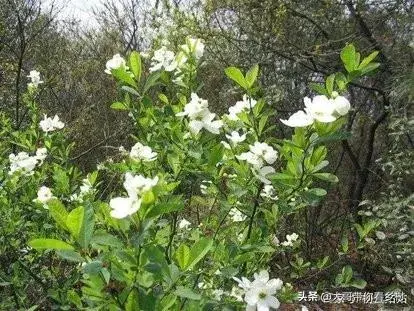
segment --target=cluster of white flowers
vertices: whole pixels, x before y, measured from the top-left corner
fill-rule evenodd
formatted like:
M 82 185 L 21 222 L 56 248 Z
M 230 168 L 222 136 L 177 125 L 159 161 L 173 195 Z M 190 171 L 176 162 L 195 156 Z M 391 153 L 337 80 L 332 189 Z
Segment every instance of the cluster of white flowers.
M 110 206 L 112 209 L 110 213 L 112 217 L 120 219 L 128 216 L 133 214 L 139 210 L 141 203 L 140 195 L 152 189 L 158 182 L 158 175 L 154 178 L 146 178 L 140 174 L 135 176 L 130 173 L 126 173 L 125 177 L 125 181 L 123 185 L 126 191 L 127 191 L 128 197 L 117 197 L 110 200 Z
M 247 216 L 241 212 L 241 211 L 236 208 L 232 208 L 229 213 L 229 215 L 231 218 L 233 222 L 241 222 L 245 220 Z
M 304 98 L 304 102 L 305 106 L 304 111 L 299 111 L 290 116 L 288 120 L 281 119 L 281 122 L 288 126 L 293 127 L 304 127 L 312 124 L 316 120 L 320 122 L 326 123 L 335 121 L 339 117 L 347 114 L 351 107 L 349 101 L 344 97 L 339 95 L 335 92 L 333 92 L 333 98 L 329 98 L 324 95 L 319 95 L 314 97 L 313 100 L 307 97 Z
M 34 201 L 38 202 L 43 203 L 45 208 L 47 208 L 47 207 L 46 203 L 53 198 L 53 195 L 51 189 L 45 186 L 41 186 L 38 191 L 37 193 L 37 197 Z
M 211 113 L 208 107 L 208 101 L 198 97 L 197 93 L 192 93 L 190 102 L 184 106 L 184 111 L 176 114 L 176 116 L 187 116 L 190 120 L 189 125 L 190 131 L 194 134 L 198 134 L 203 128 L 210 132 L 214 134 L 219 134 L 220 130 L 224 123 L 220 120 L 214 120 L 216 115 L 213 113 Z
M 299 236 L 295 233 L 290 234 L 292 235 L 286 235 L 286 241 L 285 241 L 281 243 L 282 245 L 287 247 L 288 246 L 293 246 L 293 242 L 295 242 L 298 238 Z
M 27 84 L 29 88 L 37 88 L 39 84 L 43 83 L 43 81 L 41 81 L 40 74 L 41 73 L 35 70 L 32 70 L 27 77 L 31 79 L 31 82 Z
M 138 142 L 131 148 L 130 154 L 129 152 L 130 157 L 136 160 L 141 160 L 147 162 L 156 160 L 157 156 L 157 152 L 153 152 L 151 148 L 152 147 L 146 146 Z
M 254 279 L 252 282 L 244 277 L 240 278 L 233 277 L 234 280 L 238 282 L 239 286 L 243 291 L 242 296 L 244 293 L 244 300 L 247 304 L 246 309 L 248 311 L 252 311 L 256 310 L 261 311 L 268 311 L 271 309 L 269 308 L 278 309 L 280 305 L 279 300 L 274 296 L 278 290 L 282 289 L 283 282 L 279 279 L 269 279 L 269 275 L 267 271 L 263 270 L 258 273 L 254 273 Z M 240 293 L 236 293 L 235 290 L 234 296 L 240 297 Z
M 233 120 L 231 121 L 236 121 L 240 118 L 238 118 L 238 114 L 243 112 L 244 111 L 248 111 L 254 107 L 257 103 L 257 101 L 252 98 L 248 97 L 245 93 L 245 95 L 243 95 L 242 101 L 237 101 L 235 105 L 230 107 L 228 110 L 229 110 L 229 114 L 227 115 L 228 119 Z
M 111 59 L 107 61 L 106 66 L 105 73 L 110 74 L 111 74 L 111 70 L 116 69 L 123 68 L 126 70 L 130 69 L 126 66 L 126 62 L 124 58 L 119 55 L 121 54 L 115 54 L 112 59 Z
M 10 165 L 9 175 L 11 175 L 17 171 L 21 171 L 25 174 L 29 175 L 33 174 L 33 171 L 36 166 L 42 164 L 47 155 L 47 148 L 40 148 L 36 150 L 36 155 L 32 156 L 25 152 L 19 152 L 17 155 L 13 153 L 9 155 Z
M 46 114 L 44 115 L 44 119 L 39 122 L 39 125 L 42 130 L 47 133 L 50 132 L 60 129 L 61 129 L 64 127 L 64 123 L 60 121 L 58 115 L 55 115 L 53 118 L 49 117 L 48 118 Z
M 175 53 L 169 50 L 164 46 L 161 47 L 161 48 L 155 51 L 153 56 L 151 60 L 151 66 L 149 69 L 150 72 L 154 72 L 163 69 L 169 72 L 173 71 L 177 68 L 178 64 L 177 60 L 176 59 Z
M 274 168 L 264 164 L 273 164 L 277 159 L 278 155 L 277 151 L 270 146 L 266 143 L 255 142 L 254 145 L 249 145 L 249 151 L 236 156 L 240 160 L 244 160 L 253 166 L 253 172 L 257 178 L 266 184 L 270 184 L 270 181 L 265 177 L 269 174 L 275 172 Z
M 263 189 L 260 195 L 261 195 L 261 197 L 270 199 L 271 200 L 277 200 L 278 198 L 276 194 L 276 192 L 274 188 L 271 184 L 268 184 L 264 185 Z

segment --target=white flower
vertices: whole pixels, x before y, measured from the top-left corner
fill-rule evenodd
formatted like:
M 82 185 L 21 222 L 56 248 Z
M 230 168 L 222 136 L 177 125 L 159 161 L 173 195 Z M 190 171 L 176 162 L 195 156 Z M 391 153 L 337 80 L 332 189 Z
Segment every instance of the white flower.
M 205 114 L 201 120 L 192 120 L 189 122 L 189 126 L 190 130 L 192 133 L 197 135 L 203 128 L 210 132 L 214 134 L 218 134 L 220 133 L 220 129 L 223 125 L 223 122 L 220 120 L 214 120 L 215 116 L 215 114 L 209 112 Z
M 32 172 L 38 163 L 38 158 L 35 156 L 30 156 L 25 152 L 19 152 L 17 155 L 13 154 L 13 153 L 9 155 L 10 165 L 9 175 L 11 175 L 15 172 L 17 171 L 21 171 L 25 174 L 32 174 Z
M 273 164 L 277 159 L 278 154 L 276 150 L 275 150 L 270 146 L 268 144 L 264 143 L 255 142 L 253 146 L 250 146 L 250 151 L 255 154 L 261 157 L 269 164 Z
M 257 169 L 261 169 L 266 161 L 267 164 L 273 164 L 276 160 L 278 155 L 277 151 L 272 148 L 272 147 L 265 143 L 255 142 L 254 145 L 249 146 L 250 151 L 242 154 L 236 157 L 241 160 L 245 160 L 252 165 Z
M 112 210 L 111 209 L 110 215 L 115 218 L 119 219 L 124 218 L 128 216 L 133 214 L 139 210 L 141 204 L 141 200 L 140 199 L 136 199 L 129 197 L 126 198 L 122 197 L 117 197 L 112 199 L 111 199 L 109 204 Z
M 225 141 L 221 141 L 220 143 L 225 147 L 223 148 L 230 150 L 231 148 L 231 146 Z
M 131 148 L 130 155 L 130 157 L 136 160 L 148 161 L 152 161 L 156 160 L 157 156 L 157 153 L 152 151 L 152 150 L 149 146 L 145 146 L 138 142 Z
M 176 114 L 176 116 L 186 116 L 190 119 L 189 126 L 191 132 L 197 135 L 203 128 L 210 132 L 214 134 L 219 134 L 219 129 L 223 126 L 223 122 L 220 120 L 214 120 L 215 114 L 210 112 L 208 108 L 208 101 L 201 98 L 196 94 L 192 92 L 190 102 L 184 107 L 184 111 Z
M 47 149 L 45 148 L 38 148 L 36 151 L 36 157 L 38 161 L 39 161 L 41 165 L 42 164 L 44 160 L 47 156 Z
M 151 66 L 149 69 L 150 72 L 154 72 L 160 70 L 164 68 L 164 70 L 169 72 L 173 71 L 177 68 L 178 64 L 175 58 L 175 56 L 174 52 L 170 51 L 164 46 L 161 47 L 161 48 L 155 51 L 153 56 L 151 60 Z
M 257 101 L 251 98 L 250 98 L 245 94 L 243 97 L 242 101 L 238 101 L 234 106 L 229 107 L 229 113 L 227 116 L 230 120 L 237 121 L 238 119 L 238 114 L 246 110 L 249 110 L 254 107 L 257 103 Z
M 86 178 L 82 180 L 82 185 L 80 187 L 80 195 L 82 196 L 88 193 L 92 190 L 92 185 L 88 179 Z
M 196 93 L 192 93 L 190 102 L 185 105 L 184 110 L 183 112 L 180 112 L 175 115 L 177 116 L 187 116 L 191 119 L 202 119 L 208 111 L 208 101 L 199 97 Z
M 245 278 L 240 279 L 234 278 L 239 284 L 239 285 L 244 291 L 244 301 L 247 303 L 246 310 L 270 311 L 270 308 L 278 309 L 280 305 L 278 299 L 274 296 L 276 292 L 282 288 L 283 282 L 279 279 L 269 279 L 269 275 L 268 272 L 263 270 L 259 274 L 255 273 L 254 276 L 254 281 L 252 282 Z
M 216 289 L 211 293 L 213 293 L 215 300 L 216 300 L 220 301 L 221 299 L 221 297 L 224 293 L 225 292 L 221 289 Z
M 312 116 L 303 111 L 299 111 L 290 116 L 288 120 L 280 119 L 281 122 L 290 127 L 304 127 L 312 124 L 314 120 Z
M 29 87 L 38 87 L 39 84 L 43 83 L 40 78 L 40 73 L 38 71 L 34 70 L 32 70 L 27 77 L 31 79 L 31 83 L 29 83 Z
M 110 74 L 112 69 L 125 68 L 127 71 L 128 67 L 126 66 L 126 62 L 124 58 L 119 55 L 121 54 L 115 54 L 112 59 L 108 60 L 106 64 L 106 66 L 105 73 Z
M 129 197 L 134 198 L 149 190 L 156 185 L 157 185 L 159 179 L 157 175 L 156 177 L 152 178 L 145 178 L 145 177 L 141 175 L 137 175 L 135 176 L 128 172 L 125 175 L 125 181 L 123 185 L 127 192 L 129 196 Z
M 40 121 L 40 123 L 39 124 L 42 130 L 47 133 L 58 129 L 62 129 L 64 127 L 64 123 L 60 121 L 58 115 L 55 115 L 53 119 L 44 115 L 44 119 Z
M 294 233 L 290 235 L 286 235 L 286 241 L 282 242 L 281 244 L 284 246 L 293 246 L 293 242 L 295 242 L 298 238 L 299 236 L 295 233 Z
M 46 203 L 51 199 L 53 198 L 53 193 L 52 195 L 51 189 L 45 186 L 41 186 L 43 187 L 40 187 L 37 193 L 37 201 L 42 203 Z
M 330 99 L 324 95 L 318 95 L 311 99 L 307 97 L 304 98 L 305 107 L 305 111 L 312 116 L 312 118 L 321 122 L 326 123 L 335 121 L 336 117 L 333 115 L 335 111 L 335 107 Z
M 347 114 L 349 111 L 351 107 L 350 103 L 345 97 L 341 96 L 337 96 L 333 99 L 330 100 L 334 103 L 333 104 L 334 108 L 337 113 L 342 116 Z
M 227 139 L 228 139 L 235 145 L 239 143 L 244 141 L 246 139 L 246 135 L 244 132 L 241 136 L 238 131 L 233 131 L 232 130 L 231 135 L 226 134 Z
M 191 223 L 184 218 L 178 223 L 178 227 L 181 229 L 189 229 L 189 228 L 191 224 Z
M 275 190 L 273 186 L 269 184 L 266 184 L 263 189 L 260 195 L 264 198 L 268 198 L 272 200 L 277 200 L 278 198 L 275 194 Z
M 344 96 L 339 96 L 337 92 L 332 93 L 333 98 L 329 98 L 324 95 L 315 96 L 312 100 L 306 96 L 304 99 L 305 107 L 304 111 L 299 111 L 290 116 L 288 120 L 281 119 L 281 122 L 288 126 L 293 127 L 304 127 L 312 124 L 316 120 L 320 122 L 326 123 L 335 121 L 338 116 L 342 116 L 347 114 L 350 110 L 351 106 L 348 100 Z
M 272 183 L 271 182 L 271 181 L 267 179 L 267 177 L 266 176 L 275 172 L 275 170 L 273 167 L 269 166 L 264 166 L 257 170 L 256 171 L 253 167 L 252 169 L 253 173 L 255 176 L 257 178 L 265 184 L 267 185 Z
M 245 220 L 247 216 L 245 215 L 237 209 L 236 208 L 232 208 L 229 213 L 229 216 L 232 218 L 233 222 L 241 222 Z
M 196 59 L 200 59 L 203 56 L 204 52 L 204 47 L 205 47 L 201 39 L 197 38 L 187 38 L 187 42 L 186 44 L 181 46 L 181 48 L 188 56 L 188 54 L 192 54 L 194 55 Z

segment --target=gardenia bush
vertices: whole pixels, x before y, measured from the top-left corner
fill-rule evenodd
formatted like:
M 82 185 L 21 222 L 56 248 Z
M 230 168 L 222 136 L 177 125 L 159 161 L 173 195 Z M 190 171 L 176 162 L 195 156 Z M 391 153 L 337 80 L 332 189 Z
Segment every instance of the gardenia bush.
M 14 136 L 14 151 L 10 153 L 2 177 L 0 196 L 3 205 L 8 206 L 24 219 L 28 208 L 35 211 L 37 225 L 13 228 L 28 232 L 26 239 L 38 262 L 56 256 L 72 267 L 62 284 L 48 294 L 61 306 L 101 310 L 253 310 L 264 311 L 279 308 L 281 302 L 294 302 L 298 294 L 290 283 L 309 269 L 323 270 L 330 259 L 326 257 L 316 264 L 304 262 L 300 255 L 301 232 L 280 232 L 281 220 L 319 202 L 327 193 L 324 187 L 339 180 L 326 170 L 328 165 L 326 143 L 342 139 L 341 128 L 352 105 L 346 99 L 346 88 L 349 83 L 369 72 L 366 68 L 373 59 L 364 59 L 361 63 L 352 45 L 347 45 L 341 55 L 349 72 L 330 75 L 312 98 L 304 97 L 304 109 L 293 114 L 286 120 L 276 115 L 276 111 L 260 96 L 259 67 L 255 66 L 245 73 L 234 67 L 227 68 L 224 73 L 235 83 L 240 99 L 222 117 L 213 112 L 203 94 L 197 72 L 203 62 L 204 45 L 200 39 L 189 38 L 176 52 L 164 46 L 154 51 L 144 65 L 139 52 L 133 51 L 126 60 L 118 54 L 107 62 L 105 72 L 115 79 L 123 100 L 114 102 L 111 107 L 132 118 L 136 131 L 132 134 L 136 142 L 129 151 L 121 145 L 117 160 L 99 164 L 96 170 L 84 176 L 71 164 L 69 156 L 73 145 L 67 143 L 64 136 L 65 124 L 58 116 L 40 118 L 35 100 L 42 82 L 38 72 L 32 70 L 25 100 L 33 122 Z M 338 275 L 331 278 L 325 285 L 363 288 L 366 282 L 352 275 L 352 268 L 346 265 Z M 290 279 L 280 279 L 277 270 L 270 268 L 271 260 L 279 254 L 289 254 L 294 267 Z M 280 140 L 272 134 L 277 121 L 294 129 L 291 140 Z

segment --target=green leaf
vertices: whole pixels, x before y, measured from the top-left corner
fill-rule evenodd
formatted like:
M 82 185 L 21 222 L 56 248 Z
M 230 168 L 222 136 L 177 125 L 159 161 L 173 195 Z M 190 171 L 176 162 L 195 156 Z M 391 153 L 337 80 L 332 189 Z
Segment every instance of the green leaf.
M 358 69 L 362 69 L 372 62 L 375 59 L 379 52 L 377 51 L 372 52 L 369 56 L 368 56 L 363 59 L 358 68 Z
M 348 237 L 346 234 L 344 234 L 341 239 L 341 245 L 342 251 L 343 253 L 347 253 L 349 248 L 349 244 Z
M 84 215 L 84 208 L 85 207 L 81 206 L 77 208 L 76 208 L 70 212 L 67 218 L 66 223 L 67 228 L 68 226 L 69 231 L 75 239 L 79 238 L 80 231 L 82 227 Z
M 153 192 L 151 190 L 144 192 L 141 196 L 142 204 L 146 204 L 148 205 L 154 202 L 155 201 L 155 197 Z
M 136 51 L 132 51 L 132 52 L 130 55 L 129 60 L 130 68 L 136 79 L 139 81 L 141 77 L 142 67 L 140 54 Z
M 259 69 L 259 68 L 258 64 L 256 64 L 246 73 L 246 77 L 245 79 L 250 89 L 252 87 L 256 80 L 258 75 Z
M 225 69 L 225 73 L 227 76 L 229 78 L 234 81 L 241 87 L 246 90 L 249 88 L 248 84 L 245 79 L 242 72 L 238 68 L 234 67 L 229 67 Z
M 65 208 L 63 204 L 57 199 L 51 199 L 53 200 L 49 200 L 47 204 L 49 209 L 49 213 L 59 226 L 66 230 L 68 229 L 66 224 L 66 220 L 68 216 L 68 213 Z
M 308 192 L 314 195 L 319 196 L 325 196 L 327 193 L 325 189 L 319 188 L 311 188 L 313 189 L 309 189 Z
M 201 295 L 194 292 L 192 289 L 183 287 L 184 286 L 180 286 L 175 290 L 174 294 L 180 297 L 185 298 L 192 300 L 199 300 L 201 299 Z
M 109 246 L 117 248 L 121 248 L 123 244 L 122 243 L 118 238 L 108 233 L 104 232 L 101 232 L 94 235 L 91 240 L 91 243 L 94 244 Z
M 177 300 L 177 296 L 173 294 L 169 294 L 171 295 L 164 296 L 160 302 L 161 311 L 165 311 L 172 310 L 172 307 L 176 301 Z
M 117 110 L 128 110 L 128 106 L 127 108 L 126 105 L 124 103 L 120 102 L 115 102 L 111 104 L 110 108 Z
M 371 63 L 367 65 L 362 69 L 359 71 L 361 71 L 361 75 L 364 75 L 376 69 L 380 66 L 380 63 Z
M 356 279 L 354 280 L 349 284 L 353 287 L 360 289 L 364 289 L 366 287 L 367 283 L 365 280 L 361 279 Z
M 145 83 L 143 90 L 143 94 L 147 94 L 145 93 L 152 87 L 160 83 L 157 81 L 159 80 L 162 74 L 162 72 L 158 71 L 156 72 L 154 72 L 149 75 Z
M 321 95 L 329 95 L 324 85 L 323 84 L 315 83 L 310 83 L 309 86 L 311 89 Z
M 183 244 L 181 244 L 178 248 L 175 253 L 175 259 L 176 259 L 178 264 L 181 269 L 181 270 L 185 270 L 190 261 L 190 249 L 187 245 Z
M 338 72 L 335 77 L 335 81 L 337 85 L 339 90 L 342 91 L 346 89 L 346 84 L 347 86 L 348 81 L 345 75 L 342 72 Z
M 71 211 L 67 218 L 66 224 L 70 232 L 73 236 L 84 249 L 88 246 L 93 233 L 94 221 L 93 209 L 89 207 L 90 208 L 85 208 L 81 206 Z
M 163 103 L 168 104 L 169 104 L 169 101 L 166 95 L 162 93 L 160 93 L 159 95 L 158 93 L 158 97 Z
M 317 173 L 313 174 L 313 176 L 319 179 L 333 183 L 337 183 L 339 181 L 338 177 L 333 174 L 329 173 Z
M 334 88 L 335 74 L 333 74 L 329 75 L 326 79 L 326 89 L 328 93 L 329 96 L 331 96 Z
M 34 239 L 30 241 L 29 240 L 28 245 L 31 247 L 35 249 L 46 249 L 65 250 L 74 250 L 73 246 L 72 246 L 65 242 L 60 240 L 54 239 Z
M 351 72 L 355 69 L 356 65 L 355 63 L 356 59 L 356 53 L 354 45 L 350 44 L 347 44 L 343 49 L 340 54 L 340 57 L 342 61 L 347 72 Z
M 269 116 L 267 115 L 263 115 L 265 116 L 261 117 L 259 121 L 258 134 L 261 135 L 267 123 L 268 119 Z
M 140 94 L 134 89 L 128 86 L 125 85 L 121 87 L 121 89 L 129 93 L 138 97 L 140 97 Z M 127 103 L 130 103 L 128 102 L 130 101 L 126 100 Z M 130 94 L 125 94 L 128 95 Z M 128 106 L 127 104 L 126 106 Z
M 353 275 L 353 271 L 351 266 L 350 265 L 346 265 L 348 266 L 343 267 L 342 271 L 342 275 L 343 283 L 348 284 L 351 280 Z
M 212 248 L 213 244 L 213 240 L 206 238 L 202 238 L 194 244 L 190 251 L 190 258 L 189 263 L 187 267 L 187 269 L 192 269 L 209 251 Z
M 215 167 L 218 162 L 222 159 L 224 152 L 224 148 L 222 144 L 217 144 L 219 145 L 214 146 L 211 150 L 208 157 L 208 162 L 209 166 Z
M 84 262 L 85 260 L 79 253 L 72 250 L 59 250 L 61 251 L 56 251 L 56 254 L 62 258 L 68 260 L 68 261 L 79 262 Z
M 111 70 L 111 74 L 115 77 L 121 82 L 125 83 L 135 88 L 137 87 L 137 85 L 133 78 L 131 77 L 130 73 L 125 70 L 125 68 L 119 67 L 121 68 L 113 69 Z
M 103 266 L 101 261 L 93 261 L 88 263 L 82 267 L 83 272 L 91 275 L 95 275 L 98 274 L 101 270 Z
M 183 202 L 167 202 L 163 203 L 160 203 L 156 205 L 151 209 L 149 211 L 146 215 L 146 217 L 150 218 L 169 213 L 176 211 L 181 211 L 184 207 L 184 206 Z
M 94 212 L 92 207 L 91 206 L 87 206 L 84 211 L 84 215 L 83 222 L 79 235 L 78 241 L 80 245 L 84 248 L 87 248 L 92 237 L 94 229 L 95 222 L 94 217 Z

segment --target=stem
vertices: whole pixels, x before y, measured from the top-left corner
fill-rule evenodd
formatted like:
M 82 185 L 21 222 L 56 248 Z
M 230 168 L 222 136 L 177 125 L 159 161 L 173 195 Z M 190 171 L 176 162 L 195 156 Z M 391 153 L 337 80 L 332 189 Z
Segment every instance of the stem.
M 252 214 L 250 218 L 250 220 L 247 234 L 246 239 L 246 241 L 248 241 L 250 237 L 253 225 L 253 221 L 256 214 L 259 203 L 260 194 L 263 188 L 264 184 L 262 182 L 258 188 L 258 190 L 255 199 L 255 201 Z

